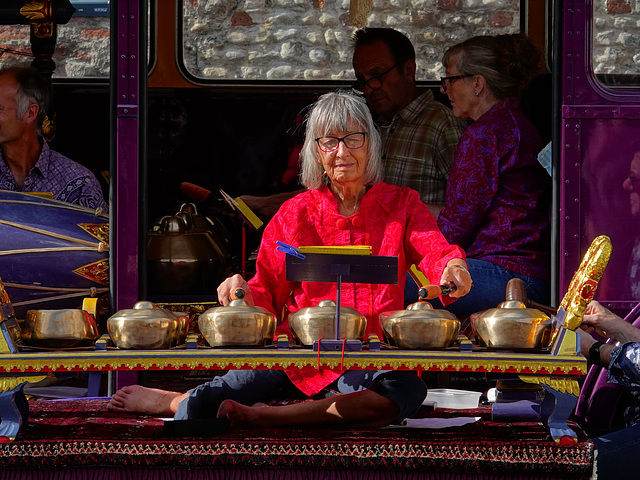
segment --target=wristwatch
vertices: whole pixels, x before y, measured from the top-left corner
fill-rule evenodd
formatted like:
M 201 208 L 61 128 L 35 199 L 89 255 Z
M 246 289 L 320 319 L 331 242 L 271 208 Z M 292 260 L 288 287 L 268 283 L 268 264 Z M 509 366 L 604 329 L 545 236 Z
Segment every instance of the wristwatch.
M 591 364 L 601 366 L 600 363 L 600 350 L 601 346 L 605 343 L 598 341 L 594 343 L 590 346 L 589 353 L 589 361 Z

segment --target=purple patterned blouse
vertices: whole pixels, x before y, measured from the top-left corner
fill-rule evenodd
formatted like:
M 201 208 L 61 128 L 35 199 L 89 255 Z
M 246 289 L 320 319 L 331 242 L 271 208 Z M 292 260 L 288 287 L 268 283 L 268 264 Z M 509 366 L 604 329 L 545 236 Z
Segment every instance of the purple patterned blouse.
M 50 149 L 46 141 L 43 141 L 42 152 L 36 164 L 29 173 L 21 190 L 15 181 L 10 169 L 5 161 L 0 149 L 0 190 L 35 192 L 51 192 L 55 199 L 94 209 L 101 208 L 105 213 L 108 209 L 104 200 L 100 184 L 89 169 Z
M 640 343 L 627 343 L 615 346 L 611 352 L 609 370 L 607 374 L 607 380 L 611 383 L 615 383 L 627 388 L 630 395 L 634 398 L 635 402 L 628 406 L 624 414 L 626 424 L 629 425 L 635 424 L 640 422 Z
M 467 252 L 467 257 L 487 261 L 513 272 L 547 280 L 550 273 L 550 239 L 549 208 L 551 179 L 536 158 L 542 147 L 542 142 L 534 126 L 520 109 L 519 101 L 515 98 L 507 98 L 498 103 L 465 130 L 458 144 L 447 188 L 446 205 L 438 219 L 438 225 L 449 242 L 460 246 Z

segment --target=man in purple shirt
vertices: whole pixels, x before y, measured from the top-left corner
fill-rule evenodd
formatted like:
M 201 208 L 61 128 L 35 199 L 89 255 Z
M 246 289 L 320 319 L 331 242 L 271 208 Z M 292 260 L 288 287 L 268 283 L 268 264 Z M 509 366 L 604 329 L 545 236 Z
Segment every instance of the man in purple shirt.
M 94 209 L 107 210 L 100 185 L 91 171 L 83 166 L 50 149 L 47 143 L 42 136 L 42 127 L 50 97 L 49 87 L 38 71 L 32 68 L 9 68 L 0 71 L 0 189 L 4 190 L 28 192 L 51 192 L 55 199 Z

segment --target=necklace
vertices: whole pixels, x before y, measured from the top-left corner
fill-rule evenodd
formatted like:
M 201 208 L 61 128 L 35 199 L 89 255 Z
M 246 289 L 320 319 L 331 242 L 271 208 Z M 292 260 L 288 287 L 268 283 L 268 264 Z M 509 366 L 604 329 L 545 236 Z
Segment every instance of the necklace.
M 360 200 L 366 191 L 366 187 L 359 194 L 354 196 L 350 195 L 345 198 L 344 192 L 334 188 L 331 188 L 334 195 L 338 201 L 338 209 L 341 215 L 345 216 L 349 216 L 355 214 L 359 209 L 360 204 Z
M 340 207 L 339 209 L 340 213 L 346 217 L 348 217 L 352 215 L 357 212 L 360 207 L 360 202 L 357 200 L 354 201 L 352 205 L 347 205 L 344 200 L 340 200 Z

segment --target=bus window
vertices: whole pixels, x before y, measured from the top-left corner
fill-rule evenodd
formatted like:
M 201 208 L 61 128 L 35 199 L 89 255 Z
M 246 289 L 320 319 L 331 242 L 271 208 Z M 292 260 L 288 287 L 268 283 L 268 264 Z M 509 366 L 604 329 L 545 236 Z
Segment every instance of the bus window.
M 58 25 L 56 48 L 53 58 L 56 68 L 53 74 L 54 79 L 84 80 L 89 79 L 108 80 L 110 73 L 110 0 L 70 0 L 76 11 L 68 23 Z M 30 44 L 30 25 L 0 25 L 0 68 L 29 63 L 33 59 Z M 147 53 L 149 66 L 153 64 L 154 44 L 150 41 Z M 154 38 L 154 22 L 149 22 L 147 27 L 149 39 Z M 148 18 L 153 18 L 153 2 L 149 0 Z
M 640 11 L 632 7 L 633 2 L 625 1 L 612 2 L 600 0 L 592 3 L 593 7 L 592 60 L 594 72 L 602 85 L 609 87 L 623 87 L 640 86 L 640 37 L 637 31 L 637 27 L 640 20 Z
M 78 16 L 74 15 L 67 24 L 58 25 L 56 48 L 53 58 L 56 64 L 56 69 L 53 78 L 109 78 L 110 38 L 110 21 L 109 16 Z M 2 25 L 0 29 L 0 49 L 6 48 L 11 50 L 0 57 L 0 67 L 29 63 L 33 59 L 11 52 L 13 51 L 27 53 L 31 58 L 30 35 L 30 25 Z
M 185 74 L 198 83 L 211 82 L 237 81 L 245 83 L 312 82 L 344 81 L 353 79 L 351 37 L 356 28 L 349 19 L 349 2 L 332 0 L 260 2 L 248 1 L 235 2 L 233 6 L 223 3 L 184 1 L 182 5 L 182 19 L 178 44 L 183 46 L 180 56 Z M 376 1 L 367 16 L 366 25 L 370 27 L 393 27 L 408 35 L 416 48 L 418 70 L 415 77 L 420 81 L 434 81 L 444 74 L 441 59 L 446 48 L 450 45 L 475 35 L 513 33 L 521 31 L 521 2 L 499 2 L 486 5 L 475 1 L 469 7 L 466 2 L 411 2 L 406 0 L 391 2 Z

